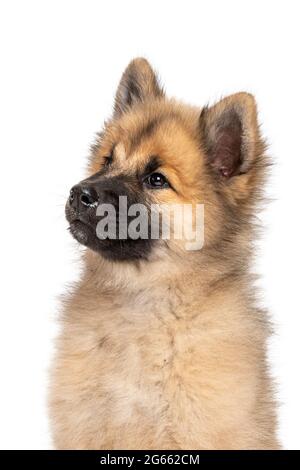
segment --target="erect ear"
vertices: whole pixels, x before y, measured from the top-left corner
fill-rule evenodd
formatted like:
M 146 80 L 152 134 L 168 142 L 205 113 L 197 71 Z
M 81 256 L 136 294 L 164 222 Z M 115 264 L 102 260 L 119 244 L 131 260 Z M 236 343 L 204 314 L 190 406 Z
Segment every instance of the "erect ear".
M 228 179 L 233 176 L 247 172 L 250 168 L 259 150 L 259 134 L 257 120 L 257 114 L 255 101 L 253 96 L 247 93 L 238 93 L 223 99 L 213 106 L 204 108 L 200 117 L 200 124 L 202 143 L 209 163 L 215 172 L 224 180 Z
M 123 74 L 116 94 L 114 108 L 114 117 L 119 117 L 137 102 L 141 102 L 149 98 L 163 97 L 164 93 L 152 68 L 146 59 L 142 58 L 136 58 L 130 62 Z

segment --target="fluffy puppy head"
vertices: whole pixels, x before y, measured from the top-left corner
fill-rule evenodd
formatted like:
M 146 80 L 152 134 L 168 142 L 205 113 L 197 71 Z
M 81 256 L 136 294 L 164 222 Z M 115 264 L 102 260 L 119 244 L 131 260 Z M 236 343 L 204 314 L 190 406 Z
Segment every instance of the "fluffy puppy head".
M 222 250 L 228 242 L 234 244 L 237 235 L 247 230 L 260 196 L 265 167 L 264 156 L 264 146 L 259 134 L 255 101 L 252 95 L 245 93 L 238 93 L 225 98 L 213 106 L 201 108 L 192 107 L 167 98 L 152 68 L 144 58 L 132 60 L 124 72 L 117 90 L 112 118 L 106 124 L 93 148 L 89 166 L 89 177 L 72 188 L 66 207 L 66 215 L 70 225 L 70 231 L 76 239 L 107 259 L 127 262 L 146 261 L 172 253 L 182 254 L 193 259 L 202 251 L 218 247 Z M 191 243 L 193 235 L 198 242 Z

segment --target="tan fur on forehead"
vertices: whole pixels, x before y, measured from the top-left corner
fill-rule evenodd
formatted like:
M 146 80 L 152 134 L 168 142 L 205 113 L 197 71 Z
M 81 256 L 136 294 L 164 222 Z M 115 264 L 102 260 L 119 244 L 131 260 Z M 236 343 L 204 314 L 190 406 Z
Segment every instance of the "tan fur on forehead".
M 127 156 L 125 147 L 122 141 L 115 145 L 114 150 L 114 158 L 115 158 L 121 163 L 125 161 Z
M 191 138 L 197 139 L 197 129 L 199 114 L 199 109 L 180 104 L 175 101 L 168 101 L 164 99 L 153 99 L 148 102 L 146 102 L 141 105 L 137 105 L 129 112 L 116 121 L 114 120 L 108 122 L 102 136 L 98 146 L 93 156 L 96 160 L 98 155 L 103 153 L 108 148 L 120 142 L 125 146 L 126 155 L 130 155 L 144 141 L 155 135 L 156 131 L 163 129 L 168 132 L 168 125 L 170 130 L 176 126 L 176 130 L 180 130 L 184 134 L 189 134 Z

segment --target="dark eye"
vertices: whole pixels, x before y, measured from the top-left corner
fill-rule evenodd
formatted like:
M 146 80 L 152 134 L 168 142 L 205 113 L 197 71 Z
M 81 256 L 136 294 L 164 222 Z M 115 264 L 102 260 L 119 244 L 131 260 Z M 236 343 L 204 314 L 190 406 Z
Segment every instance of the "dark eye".
M 157 189 L 168 188 L 169 186 L 169 184 L 165 176 L 161 174 L 156 172 L 157 173 L 153 173 L 147 177 L 144 181 L 144 182 L 149 188 L 153 189 Z
M 111 165 L 112 161 L 113 161 L 113 157 L 114 156 L 110 155 L 106 157 L 105 156 L 104 165 L 104 166 L 108 166 Z

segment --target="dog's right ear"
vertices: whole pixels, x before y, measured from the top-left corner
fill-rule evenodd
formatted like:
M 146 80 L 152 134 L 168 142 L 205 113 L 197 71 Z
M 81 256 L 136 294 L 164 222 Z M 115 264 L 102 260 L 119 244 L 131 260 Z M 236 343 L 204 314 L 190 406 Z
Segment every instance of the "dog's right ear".
M 136 103 L 145 101 L 147 99 L 163 97 L 164 93 L 160 86 L 156 75 L 152 68 L 146 59 L 142 58 L 136 58 L 130 62 L 123 74 L 116 93 L 114 108 L 114 118 L 118 118 L 132 107 Z

